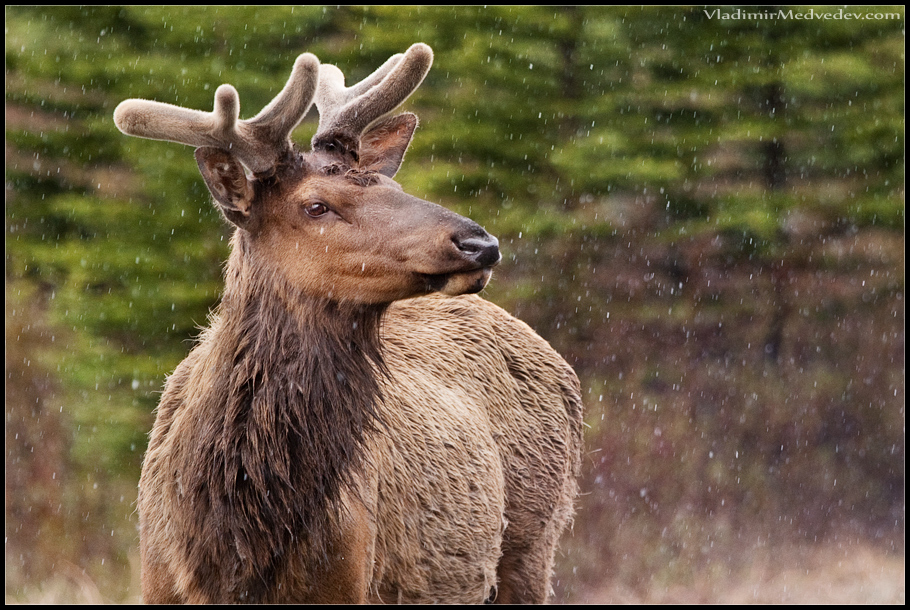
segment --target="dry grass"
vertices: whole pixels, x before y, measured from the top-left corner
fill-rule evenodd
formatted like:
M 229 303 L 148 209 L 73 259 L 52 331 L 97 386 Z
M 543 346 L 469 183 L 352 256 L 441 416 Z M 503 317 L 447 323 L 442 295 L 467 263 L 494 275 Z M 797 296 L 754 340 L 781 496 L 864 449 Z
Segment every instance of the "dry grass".
M 713 603 L 722 604 L 905 604 L 905 563 L 903 554 L 887 553 L 866 543 L 848 545 L 824 544 L 806 548 L 765 548 L 755 550 L 748 568 L 734 574 L 722 566 L 706 569 L 689 584 L 652 584 L 645 594 L 620 586 L 608 586 L 590 591 L 571 600 L 572 603 L 599 604 Z M 76 566 L 65 565 L 55 579 L 12 595 L 7 591 L 6 603 L 69 604 L 100 604 L 112 602 Z M 131 592 L 121 603 L 139 603 L 137 582 L 130 585 Z
M 670 583 L 652 586 L 644 594 L 619 586 L 608 586 L 591 592 L 573 601 L 593 604 L 614 603 L 636 604 L 654 603 L 776 604 L 905 604 L 905 562 L 903 554 L 886 553 L 868 544 L 846 545 L 824 544 L 809 548 L 769 548 L 756 550 L 748 568 L 734 573 L 725 568 L 707 569 L 697 576 L 694 582 L 685 585 Z
M 6 604 L 78 605 L 127 604 L 141 604 L 141 597 L 139 579 L 139 562 L 138 548 L 131 553 L 126 565 L 113 566 L 105 573 L 112 582 L 107 584 L 96 582 L 83 568 L 65 560 L 58 559 L 54 562 L 53 575 L 45 579 L 31 579 L 24 576 L 15 569 L 7 569 L 5 600 Z

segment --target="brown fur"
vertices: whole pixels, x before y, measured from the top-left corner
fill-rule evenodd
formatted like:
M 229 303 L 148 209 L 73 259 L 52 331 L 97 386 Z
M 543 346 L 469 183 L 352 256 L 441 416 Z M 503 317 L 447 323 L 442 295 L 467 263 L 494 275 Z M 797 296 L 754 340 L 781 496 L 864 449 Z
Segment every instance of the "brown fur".
M 415 602 L 419 603 L 546 602 L 557 539 L 571 517 L 580 457 L 582 407 L 578 382 L 571 368 L 527 326 L 478 296 L 500 258 L 497 240 L 472 221 L 405 193 L 393 180 L 418 121 L 410 114 L 374 119 L 420 83 L 433 56 L 426 45 L 416 45 L 402 58 L 390 60 L 369 81 L 389 73 L 391 102 L 372 89 L 365 102 L 368 115 L 357 112 L 361 87 L 341 88 L 338 70 L 328 66 L 318 94 L 324 103 L 345 103 L 335 122 L 320 123 L 314 150 L 301 154 L 282 141 L 275 151 L 259 151 L 255 140 L 245 140 L 235 153 L 232 143 L 254 126 L 260 135 L 278 123 L 285 137 L 300 118 L 282 108 L 305 112 L 316 57 L 301 55 L 286 89 L 260 116 L 229 131 L 230 146 L 202 146 L 195 151 L 198 165 L 220 211 L 236 226 L 221 304 L 198 343 L 167 381 L 143 466 L 139 502 L 143 599 L 159 603 Z M 120 105 L 118 124 L 147 137 L 170 137 L 191 143 L 222 137 L 208 126 L 232 116 L 237 92 L 222 86 L 212 116 L 137 100 Z M 251 181 L 242 164 L 258 173 Z
M 581 436 L 581 404 L 577 381 L 571 369 L 527 326 L 481 298 L 431 296 L 394 303 L 379 322 L 384 307 L 343 307 L 328 301 L 314 302 L 285 285 L 267 312 L 261 281 L 243 303 L 226 300 L 199 344 L 168 381 L 142 474 L 140 508 L 144 564 L 159 567 L 143 581 L 147 601 L 223 602 L 386 601 L 471 603 L 483 601 L 498 586 L 497 601 L 546 601 L 557 538 L 571 516 Z M 337 548 L 353 546 L 355 561 Z M 325 572 L 341 571 L 334 585 Z
M 363 468 L 364 435 L 374 428 L 379 385 L 376 372 L 380 367 L 378 323 L 383 307 L 343 305 L 307 297 L 286 285 L 275 291 L 268 275 L 252 275 L 253 285 L 242 291 L 228 291 L 219 313 L 199 345 L 169 379 L 153 432 L 140 483 L 140 514 L 146 539 L 164 536 L 177 551 L 170 559 L 177 589 L 190 601 L 276 601 L 274 586 L 280 583 L 290 555 L 307 550 L 305 565 L 326 564 L 326 546 L 339 543 L 323 537 L 351 515 L 342 514 L 342 489 L 355 489 L 354 474 Z M 152 522 L 144 517 L 152 514 L 160 516 Z

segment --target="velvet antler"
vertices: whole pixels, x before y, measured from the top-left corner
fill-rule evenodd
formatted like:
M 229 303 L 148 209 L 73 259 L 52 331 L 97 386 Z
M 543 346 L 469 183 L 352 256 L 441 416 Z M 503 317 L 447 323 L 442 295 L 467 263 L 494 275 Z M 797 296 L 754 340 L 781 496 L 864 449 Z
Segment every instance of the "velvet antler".
M 316 93 L 319 76 L 319 61 L 313 54 L 305 53 L 297 58 L 286 86 L 255 118 L 239 121 L 239 95 L 232 85 L 222 85 L 216 90 L 213 112 L 208 113 L 153 101 L 134 99 L 124 101 L 114 110 L 114 122 L 124 134 L 146 138 L 171 141 L 198 147 L 215 147 L 229 152 L 257 176 L 269 176 L 293 149 L 290 134 L 309 111 Z
M 320 66 L 320 77 L 315 99 L 315 103 L 320 114 L 319 126 L 312 142 L 312 149 L 351 154 L 356 158 L 358 154 L 361 136 L 371 125 L 392 111 L 405 101 L 421 83 L 432 65 L 433 53 L 428 45 L 421 43 L 413 44 L 404 54 L 395 54 L 372 74 L 360 82 L 350 87 L 344 87 L 344 75 L 336 66 L 324 64 Z

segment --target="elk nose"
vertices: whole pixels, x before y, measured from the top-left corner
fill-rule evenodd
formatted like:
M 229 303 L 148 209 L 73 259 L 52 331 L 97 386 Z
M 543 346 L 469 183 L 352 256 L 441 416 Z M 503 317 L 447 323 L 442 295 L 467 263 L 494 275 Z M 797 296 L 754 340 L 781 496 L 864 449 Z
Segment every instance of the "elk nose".
M 498 245 L 498 239 L 490 235 L 480 228 L 480 233 L 464 237 L 454 236 L 453 241 L 458 249 L 464 256 L 482 267 L 490 267 L 496 264 L 502 259 Z

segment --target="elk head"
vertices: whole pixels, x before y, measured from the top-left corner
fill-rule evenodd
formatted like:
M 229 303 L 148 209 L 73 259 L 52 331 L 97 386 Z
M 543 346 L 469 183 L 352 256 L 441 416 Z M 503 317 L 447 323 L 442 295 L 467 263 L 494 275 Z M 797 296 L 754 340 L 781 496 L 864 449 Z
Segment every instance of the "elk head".
M 500 261 L 498 241 L 474 222 L 427 201 L 406 194 L 394 180 L 417 125 L 417 117 L 410 113 L 389 115 L 419 86 L 432 64 L 433 54 L 427 45 L 420 43 L 393 57 L 360 83 L 345 88 L 342 72 L 333 65 L 320 65 L 314 54 L 299 55 L 286 86 L 268 106 L 252 119 L 239 120 L 239 96 L 230 84 L 217 88 L 212 114 L 145 100 L 126 100 L 114 112 L 115 125 L 125 134 L 197 146 L 196 160 L 216 205 L 235 227 L 234 256 L 241 256 L 250 273 L 277 273 L 306 294 L 341 301 L 378 304 L 437 291 L 452 295 L 479 292 L 489 280 L 492 267 Z M 309 152 L 299 153 L 289 137 L 315 101 L 321 118 Z

